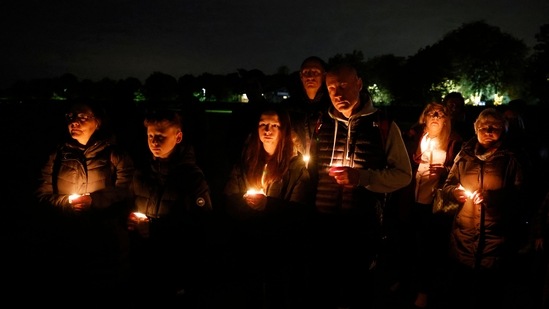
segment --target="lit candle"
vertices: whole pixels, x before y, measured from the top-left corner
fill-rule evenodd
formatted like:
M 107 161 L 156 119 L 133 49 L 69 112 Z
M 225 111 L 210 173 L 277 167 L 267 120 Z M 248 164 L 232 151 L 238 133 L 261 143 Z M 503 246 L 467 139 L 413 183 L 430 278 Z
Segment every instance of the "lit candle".
M 304 163 L 305 161 L 306 168 L 308 168 L 308 163 L 310 159 L 310 156 L 308 155 L 304 155 L 303 158 Z
M 432 164 L 433 162 L 433 155 L 436 144 L 435 140 L 434 139 L 430 139 L 429 144 L 429 153 L 430 151 L 429 158 L 429 164 Z
M 261 191 L 263 191 L 263 190 L 266 186 L 265 182 L 267 171 L 267 164 L 265 164 L 264 167 L 261 178 L 261 184 L 262 188 Z
M 265 193 L 263 189 L 257 190 L 258 189 L 248 189 L 246 193 L 246 195 L 250 195 L 261 194 L 265 195 Z
M 473 194 L 473 193 L 467 190 L 460 184 L 458 188 L 459 189 L 460 189 L 464 190 L 467 197 L 468 198 L 472 198 Z
M 147 218 L 147 217 L 144 213 L 138 212 L 133 212 L 133 215 L 141 221 L 142 220 L 148 219 Z
M 74 193 L 70 195 L 69 194 L 68 200 L 69 198 L 69 203 L 71 203 L 72 205 L 73 200 L 74 200 L 80 197 L 82 195 Z

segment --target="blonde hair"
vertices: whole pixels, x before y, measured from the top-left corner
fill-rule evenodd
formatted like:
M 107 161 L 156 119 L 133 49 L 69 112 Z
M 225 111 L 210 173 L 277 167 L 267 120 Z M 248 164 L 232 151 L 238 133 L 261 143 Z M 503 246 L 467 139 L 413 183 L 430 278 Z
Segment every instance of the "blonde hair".
M 504 130 L 504 132 L 507 132 L 508 128 L 508 122 L 504 115 L 500 112 L 494 108 L 487 108 L 483 110 L 482 110 L 478 116 L 474 123 L 474 127 L 475 133 L 478 133 L 478 130 L 481 124 L 490 118 L 491 118 L 495 121 L 490 122 L 493 124 L 499 124 Z
M 451 126 L 451 121 L 448 109 L 446 106 L 437 102 L 432 102 L 427 104 L 420 115 L 418 122 L 424 127 L 423 133 L 429 130 L 426 125 L 425 126 L 427 114 L 432 111 L 437 110 L 441 110 L 444 114 L 444 119 L 442 128 L 440 133 L 438 137 L 438 143 L 439 149 L 447 149 L 452 129 Z

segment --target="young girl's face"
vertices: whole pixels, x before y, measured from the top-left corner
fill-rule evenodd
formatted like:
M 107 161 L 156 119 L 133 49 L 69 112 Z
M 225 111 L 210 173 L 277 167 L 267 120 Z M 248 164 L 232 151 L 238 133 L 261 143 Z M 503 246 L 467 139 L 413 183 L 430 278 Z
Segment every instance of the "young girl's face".
M 280 124 L 278 115 L 270 113 L 266 113 L 261 115 L 258 125 L 258 134 L 263 146 L 267 153 L 273 154 L 279 141 L 280 137 Z

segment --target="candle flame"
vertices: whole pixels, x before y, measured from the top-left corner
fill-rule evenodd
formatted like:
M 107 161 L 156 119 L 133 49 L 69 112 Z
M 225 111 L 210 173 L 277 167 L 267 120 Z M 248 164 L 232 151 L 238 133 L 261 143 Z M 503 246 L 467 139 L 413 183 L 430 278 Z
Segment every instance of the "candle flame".
M 265 193 L 263 189 L 258 189 L 260 190 L 254 189 L 253 188 L 248 190 L 247 189 L 246 195 L 250 195 L 261 194 L 265 195 Z
M 74 193 L 70 195 L 69 194 L 68 200 L 69 198 L 69 203 L 72 203 L 72 201 L 80 197 L 82 195 Z
M 139 219 L 146 219 L 147 217 L 144 213 L 138 212 L 133 212 L 133 216 L 134 215 Z
M 468 198 L 472 198 L 473 194 L 472 192 L 467 190 L 460 184 L 458 187 L 458 189 L 464 190 L 467 197 Z

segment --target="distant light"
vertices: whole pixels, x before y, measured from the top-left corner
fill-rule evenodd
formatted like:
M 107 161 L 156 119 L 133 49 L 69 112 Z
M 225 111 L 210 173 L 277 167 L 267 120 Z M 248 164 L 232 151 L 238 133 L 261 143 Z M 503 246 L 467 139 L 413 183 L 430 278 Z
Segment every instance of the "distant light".
M 231 114 L 232 112 L 232 110 L 210 110 L 208 109 L 204 111 L 207 113 L 214 113 Z

